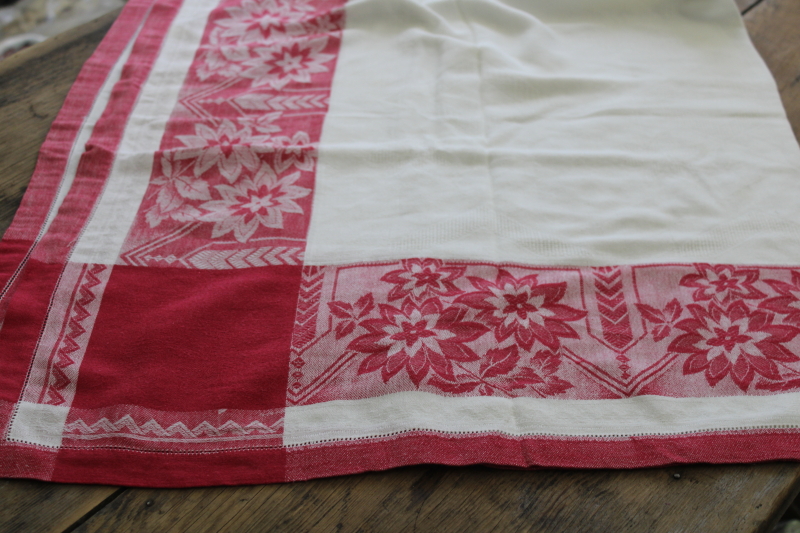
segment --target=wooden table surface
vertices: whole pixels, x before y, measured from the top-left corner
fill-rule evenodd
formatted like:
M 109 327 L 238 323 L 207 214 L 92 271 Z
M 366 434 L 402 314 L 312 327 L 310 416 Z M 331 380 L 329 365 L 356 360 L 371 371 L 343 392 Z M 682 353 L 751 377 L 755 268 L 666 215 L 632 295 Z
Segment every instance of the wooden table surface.
M 414 466 L 383 472 L 277 485 L 190 489 L 134 489 L 114 487 L 66 485 L 24 480 L 0 480 L 0 532 L 33 531 L 38 532 L 141 531 L 145 532 L 352 531 L 472 531 L 477 532 L 560 531 L 735 532 L 768 532 L 800 489 L 800 463 L 769 463 L 765 464 L 715 466 L 699 465 L 626 471 L 552 470 L 520 471 L 473 467 Z M 101 40 L 117 13 L 112 14 L 14 55 L 0 66 L 0 233 L 8 226 L 34 168 L 37 152 L 79 69 Z M 800 0 L 736 0 L 753 41 L 774 74 L 796 136 L 800 139 Z

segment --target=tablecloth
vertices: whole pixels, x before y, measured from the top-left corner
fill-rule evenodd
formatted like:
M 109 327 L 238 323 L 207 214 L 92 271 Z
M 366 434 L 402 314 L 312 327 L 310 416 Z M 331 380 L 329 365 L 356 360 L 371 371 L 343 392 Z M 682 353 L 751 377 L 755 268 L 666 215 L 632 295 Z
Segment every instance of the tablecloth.
M 292 481 L 421 463 L 488 464 L 506 467 L 628 468 L 694 462 L 727 463 L 800 458 L 800 155 L 771 76 L 753 48 L 731 0 L 132 0 L 83 69 L 41 150 L 37 168 L 15 220 L 0 244 L 0 435 L 0 476 L 159 487 Z

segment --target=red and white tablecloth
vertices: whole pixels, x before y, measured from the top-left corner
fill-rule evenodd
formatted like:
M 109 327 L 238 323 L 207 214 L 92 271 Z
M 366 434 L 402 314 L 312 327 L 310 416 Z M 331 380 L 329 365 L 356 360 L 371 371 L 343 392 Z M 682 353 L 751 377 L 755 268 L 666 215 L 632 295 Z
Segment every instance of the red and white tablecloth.
M 750 43 L 733 0 L 143 0 L 132 0 L 82 71 L 49 135 L 21 208 L 1 244 L 0 475 L 60 481 L 165 486 L 281 482 L 422 463 L 599 468 L 625 468 L 691 462 L 747 462 L 800 457 L 800 156 L 770 75 Z

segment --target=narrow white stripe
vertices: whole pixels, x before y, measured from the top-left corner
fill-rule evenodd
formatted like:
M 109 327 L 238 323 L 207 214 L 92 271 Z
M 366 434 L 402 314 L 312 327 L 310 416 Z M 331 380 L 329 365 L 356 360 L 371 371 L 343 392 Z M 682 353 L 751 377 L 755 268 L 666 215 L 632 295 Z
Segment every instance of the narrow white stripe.
M 125 130 L 109 179 L 91 219 L 73 251 L 72 261 L 85 263 L 108 264 L 115 263 L 144 195 L 151 175 L 153 154 L 159 148 L 166 124 L 177 101 L 180 90 L 201 40 L 210 11 L 218 4 L 220 0 L 187 0 L 182 5 L 168 32 L 158 58 L 142 91 Z
M 114 86 L 120 80 L 123 68 L 129 58 L 135 42 L 147 18 L 145 16 L 131 39 L 114 65 L 96 98 L 88 115 L 84 120 L 78 135 L 71 149 L 66 168 L 54 203 L 39 235 L 44 235 L 55 217 L 76 176 L 78 165 L 97 122 L 108 104 Z
M 425 430 L 449 433 L 500 433 L 512 436 L 535 435 L 566 436 L 605 436 L 666 435 L 690 432 L 772 427 L 800 427 L 800 393 L 753 397 L 677 398 L 649 396 L 609 400 L 570 400 L 482 397 L 459 398 L 445 397 L 423 392 L 403 392 L 369 399 L 334 401 L 302 406 L 287 406 L 284 423 L 284 445 L 291 446 L 325 441 L 376 437 L 415 430 Z

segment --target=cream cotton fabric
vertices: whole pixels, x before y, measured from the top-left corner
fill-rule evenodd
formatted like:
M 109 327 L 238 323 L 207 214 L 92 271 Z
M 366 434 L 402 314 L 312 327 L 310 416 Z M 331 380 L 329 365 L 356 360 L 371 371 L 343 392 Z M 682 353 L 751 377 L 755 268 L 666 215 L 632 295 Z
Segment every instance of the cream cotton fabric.
M 800 152 L 789 128 L 771 76 L 753 48 L 732 0 L 498 1 L 353 0 L 347 4 L 347 23 L 322 138 L 313 212 L 306 256 L 307 264 L 332 264 L 416 256 L 558 265 L 590 265 L 703 261 L 761 264 L 797 264 L 800 260 L 799 196 L 781 192 L 792 189 L 800 176 Z

